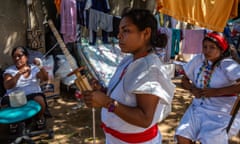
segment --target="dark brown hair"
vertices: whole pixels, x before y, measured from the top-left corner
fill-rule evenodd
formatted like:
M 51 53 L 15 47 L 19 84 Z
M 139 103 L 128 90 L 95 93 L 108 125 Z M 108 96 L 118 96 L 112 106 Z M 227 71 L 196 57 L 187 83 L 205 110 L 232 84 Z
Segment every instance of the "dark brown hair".
M 11 56 L 13 56 L 16 50 L 20 50 L 24 55 L 28 57 L 29 54 L 26 48 L 22 46 L 16 46 L 18 47 L 14 47 L 12 51 Z
M 160 47 L 162 48 L 166 46 L 168 38 L 166 34 L 158 33 L 158 30 L 157 21 L 153 14 L 148 10 L 144 9 L 126 9 L 122 14 L 122 18 L 127 17 L 131 19 L 134 25 L 136 25 L 140 31 L 141 31 L 148 27 L 151 28 L 151 33 L 150 44 L 154 47 Z

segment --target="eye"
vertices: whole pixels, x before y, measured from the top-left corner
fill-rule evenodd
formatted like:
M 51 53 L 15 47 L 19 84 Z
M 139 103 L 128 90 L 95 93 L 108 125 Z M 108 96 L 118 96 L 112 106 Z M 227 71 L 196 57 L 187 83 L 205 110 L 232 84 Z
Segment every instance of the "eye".
M 130 32 L 130 30 L 128 29 L 123 29 L 123 32 L 126 33 Z
M 21 58 L 25 55 L 23 54 L 17 54 L 13 56 L 14 59 L 19 58 Z

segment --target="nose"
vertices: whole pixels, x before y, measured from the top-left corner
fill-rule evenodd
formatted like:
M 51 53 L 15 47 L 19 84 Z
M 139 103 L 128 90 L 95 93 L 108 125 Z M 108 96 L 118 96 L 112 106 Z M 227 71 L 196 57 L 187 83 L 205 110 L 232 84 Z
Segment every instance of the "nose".
M 203 52 L 208 53 L 210 52 L 210 48 L 209 47 L 205 47 L 203 50 Z
M 118 40 L 119 39 L 122 39 L 123 37 L 123 31 L 119 29 L 119 31 L 117 35 Z
M 117 34 L 117 38 L 120 39 L 121 38 L 120 33 L 120 32 Z

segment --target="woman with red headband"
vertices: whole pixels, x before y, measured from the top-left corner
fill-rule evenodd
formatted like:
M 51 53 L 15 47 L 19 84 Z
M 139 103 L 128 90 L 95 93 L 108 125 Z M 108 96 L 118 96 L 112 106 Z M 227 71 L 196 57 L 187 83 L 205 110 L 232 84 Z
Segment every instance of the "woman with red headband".
M 228 140 L 229 136 L 235 135 L 239 131 L 240 125 L 240 117 L 237 116 L 231 128 L 229 133 L 226 132 L 226 128 L 229 122 L 231 117 L 230 112 L 234 103 L 237 98 L 237 94 L 240 93 L 240 65 L 235 61 L 231 58 L 229 50 L 229 44 L 221 33 L 212 32 L 207 34 L 203 40 L 202 54 L 195 56 L 190 62 L 183 66 L 185 73 L 182 79 L 182 84 L 184 88 L 189 90 L 195 97 L 192 101 L 192 103 L 187 110 L 181 120 L 179 125 L 176 130 L 176 137 L 179 144 L 191 144 L 195 141 L 199 141 L 203 144 L 228 144 Z

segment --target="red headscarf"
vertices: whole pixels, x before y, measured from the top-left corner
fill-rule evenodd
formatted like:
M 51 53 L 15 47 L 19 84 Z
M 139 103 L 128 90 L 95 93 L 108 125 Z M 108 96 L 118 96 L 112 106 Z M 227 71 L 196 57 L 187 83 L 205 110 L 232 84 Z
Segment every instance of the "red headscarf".
M 209 33 L 206 35 L 206 36 L 210 38 L 212 38 L 217 41 L 219 45 L 222 49 L 224 51 L 226 51 L 228 48 L 228 43 L 226 39 L 218 34 L 213 32 Z

